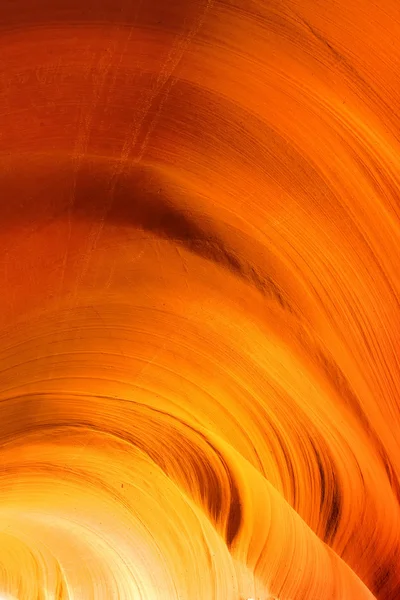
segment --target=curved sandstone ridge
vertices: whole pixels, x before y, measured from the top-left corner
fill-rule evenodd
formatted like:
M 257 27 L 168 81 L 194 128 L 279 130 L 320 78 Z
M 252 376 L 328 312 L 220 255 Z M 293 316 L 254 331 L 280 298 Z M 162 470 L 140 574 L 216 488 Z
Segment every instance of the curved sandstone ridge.
M 3 0 L 0 9 L 0 496 L 0 597 L 21 600 L 394 600 L 400 599 L 400 366 L 399 181 L 400 177 L 399 8 L 397 0 L 52 0 Z

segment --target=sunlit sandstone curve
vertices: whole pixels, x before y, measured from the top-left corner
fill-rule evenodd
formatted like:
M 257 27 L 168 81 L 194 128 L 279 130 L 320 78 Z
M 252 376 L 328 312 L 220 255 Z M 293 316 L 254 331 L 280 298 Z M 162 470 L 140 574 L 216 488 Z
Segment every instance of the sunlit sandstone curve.
M 36 0 L 14 0 L 0 4 L 0 600 L 399 600 L 400 596 L 400 201 L 400 8 L 396 0 L 276 0 Z

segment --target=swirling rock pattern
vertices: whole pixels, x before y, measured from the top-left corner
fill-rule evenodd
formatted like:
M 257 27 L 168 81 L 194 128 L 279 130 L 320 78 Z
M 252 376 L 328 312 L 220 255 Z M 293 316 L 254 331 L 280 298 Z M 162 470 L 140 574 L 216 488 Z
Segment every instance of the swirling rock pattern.
M 21 600 L 270 600 L 398 600 L 400 596 L 400 361 L 399 191 L 400 187 L 400 10 L 397 0 L 91 0 L 3 0 L 0 9 L 0 291 L 0 595 Z

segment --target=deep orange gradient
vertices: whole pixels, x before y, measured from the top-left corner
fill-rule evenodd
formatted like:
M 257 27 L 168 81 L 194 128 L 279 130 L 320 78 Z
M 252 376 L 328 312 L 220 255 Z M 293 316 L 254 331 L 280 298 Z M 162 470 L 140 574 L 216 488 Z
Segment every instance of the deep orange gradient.
M 0 17 L 0 598 L 27 600 L 400 600 L 400 6 L 393 0 L 1 0 Z

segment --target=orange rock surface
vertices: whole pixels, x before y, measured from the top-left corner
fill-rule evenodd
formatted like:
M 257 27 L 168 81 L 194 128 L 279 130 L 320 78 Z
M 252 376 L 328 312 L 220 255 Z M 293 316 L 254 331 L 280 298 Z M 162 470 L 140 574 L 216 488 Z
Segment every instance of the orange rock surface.
M 2 0 L 0 12 L 0 598 L 24 600 L 396 600 L 400 599 L 400 50 L 400 8 L 397 0 Z

